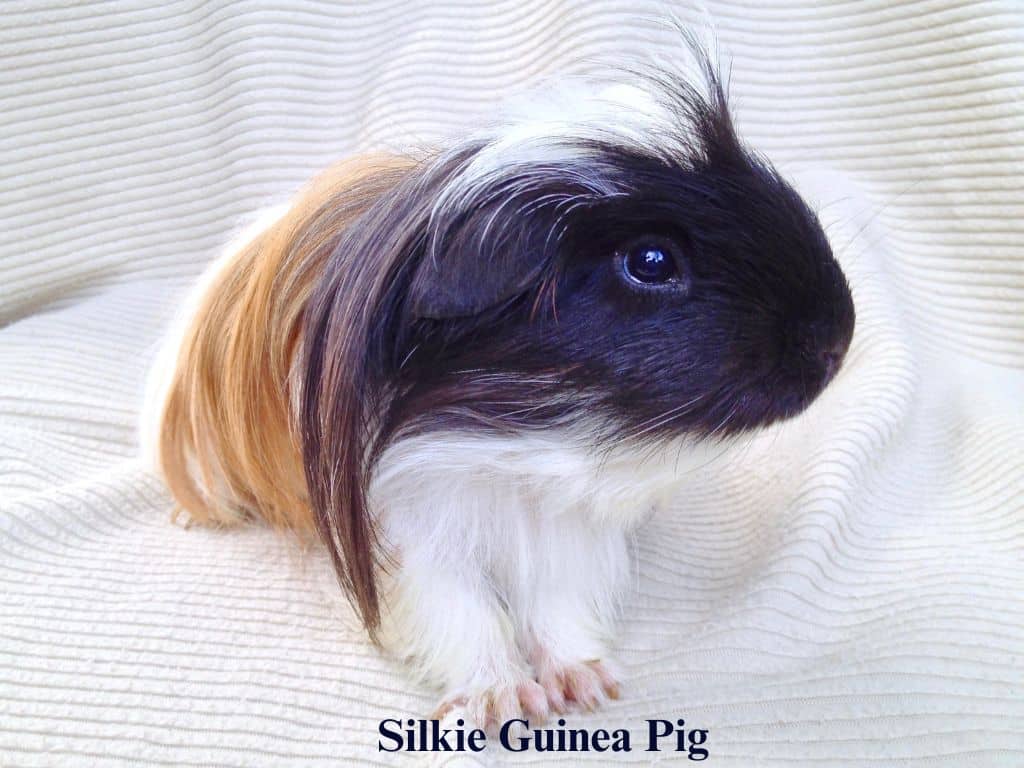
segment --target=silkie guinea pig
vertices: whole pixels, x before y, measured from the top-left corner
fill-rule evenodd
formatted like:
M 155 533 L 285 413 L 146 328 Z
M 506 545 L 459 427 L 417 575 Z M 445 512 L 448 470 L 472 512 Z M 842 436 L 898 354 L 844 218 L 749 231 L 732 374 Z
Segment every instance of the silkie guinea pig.
M 277 528 L 318 535 L 369 635 L 443 690 L 439 714 L 457 705 L 482 726 L 523 715 L 539 719 L 574 706 L 589 710 L 620 693 L 609 651 L 618 607 L 630 577 L 629 534 L 691 464 L 730 439 L 802 412 L 833 378 L 850 344 L 855 314 L 849 288 L 814 212 L 772 166 L 737 139 L 720 77 L 705 51 L 693 44 L 698 79 L 659 74 L 551 100 L 543 109 L 424 159 L 384 156 L 354 158 L 329 169 L 268 224 L 210 268 L 151 374 L 143 431 L 150 455 L 180 506 L 198 523 L 224 525 L 258 517 Z

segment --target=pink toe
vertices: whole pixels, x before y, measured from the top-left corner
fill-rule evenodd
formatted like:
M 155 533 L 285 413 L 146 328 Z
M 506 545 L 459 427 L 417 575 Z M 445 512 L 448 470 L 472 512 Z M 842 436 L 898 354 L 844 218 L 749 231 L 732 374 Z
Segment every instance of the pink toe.
M 543 687 L 534 681 L 530 681 L 519 685 L 518 690 L 518 696 L 521 707 L 528 715 L 538 719 L 542 722 L 547 719 L 549 713 L 547 693 Z

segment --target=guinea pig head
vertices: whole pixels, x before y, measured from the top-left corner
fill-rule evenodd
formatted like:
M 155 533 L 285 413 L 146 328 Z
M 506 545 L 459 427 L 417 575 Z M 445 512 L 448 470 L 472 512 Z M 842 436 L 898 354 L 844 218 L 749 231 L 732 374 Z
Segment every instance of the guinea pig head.
M 405 315 L 415 340 L 395 377 L 407 386 L 397 420 L 402 423 L 429 412 L 436 423 L 466 421 L 517 428 L 588 419 L 602 436 L 621 438 L 730 435 L 795 415 L 813 401 L 838 371 L 851 340 L 855 315 L 850 290 L 814 212 L 768 162 L 745 147 L 735 133 L 721 85 L 712 67 L 706 65 L 704 88 L 661 79 L 646 113 L 620 133 L 593 124 L 556 136 L 530 136 L 511 146 L 484 147 L 451 177 L 433 207 L 424 240 L 425 255 L 411 275 Z

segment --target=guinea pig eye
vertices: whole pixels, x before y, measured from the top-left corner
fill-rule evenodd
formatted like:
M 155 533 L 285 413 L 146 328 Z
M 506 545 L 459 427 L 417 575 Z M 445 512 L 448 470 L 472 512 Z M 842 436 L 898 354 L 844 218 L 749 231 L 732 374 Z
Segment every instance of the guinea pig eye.
M 618 254 L 622 272 L 628 281 L 645 286 L 658 286 L 680 282 L 682 278 L 678 248 L 672 243 L 654 239 L 641 239 L 620 250 Z

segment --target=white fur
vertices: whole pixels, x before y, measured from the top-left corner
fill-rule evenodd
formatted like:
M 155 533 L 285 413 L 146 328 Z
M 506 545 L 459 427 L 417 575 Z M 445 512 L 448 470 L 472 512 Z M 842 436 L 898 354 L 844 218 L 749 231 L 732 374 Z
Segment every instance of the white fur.
M 671 135 L 672 118 L 668 110 L 648 91 L 636 86 L 617 84 L 601 87 L 584 79 L 555 86 L 508 111 L 501 126 L 481 137 L 487 143 L 435 201 L 433 219 L 446 209 L 462 209 L 478 195 L 522 171 L 528 174 L 516 183 L 522 185 L 554 176 L 563 179 L 574 178 L 580 186 L 597 196 L 617 195 L 620 191 L 591 164 L 584 162 L 589 151 L 582 148 L 581 140 L 610 141 L 639 145 L 652 143 L 657 137 Z
M 607 660 L 618 607 L 630 574 L 629 534 L 684 472 L 709 462 L 709 445 L 668 445 L 642 455 L 633 447 L 598 454 L 583 447 L 581 428 L 502 437 L 465 433 L 435 433 L 399 440 L 385 451 L 371 486 L 371 505 L 379 519 L 388 546 L 394 549 L 398 565 L 389 576 L 382 639 L 393 652 L 411 662 L 423 677 L 447 690 L 449 698 L 466 699 L 472 716 L 486 717 L 486 702 L 499 692 L 532 680 L 542 663 L 565 669 L 592 660 Z
M 613 143 L 662 151 L 682 140 L 678 118 L 668 104 L 659 83 L 625 66 L 621 67 L 631 82 L 624 82 L 623 71 L 613 80 L 585 77 L 563 77 L 534 90 L 506 100 L 497 123 L 475 137 L 487 144 L 436 200 L 435 211 L 457 206 L 520 168 L 548 168 L 562 175 L 579 173 L 588 141 Z M 681 45 L 668 61 L 646 61 L 641 68 L 653 72 L 667 72 L 707 95 L 702 68 L 691 47 Z M 701 28 L 690 30 L 678 19 L 668 18 L 666 26 L 681 36 L 690 37 L 708 53 L 728 82 L 728 70 L 723 65 L 713 24 L 708 16 Z M 617 193 L 593 166 L 587 179 L 578 179 L 584 187 L 600 195 Z

